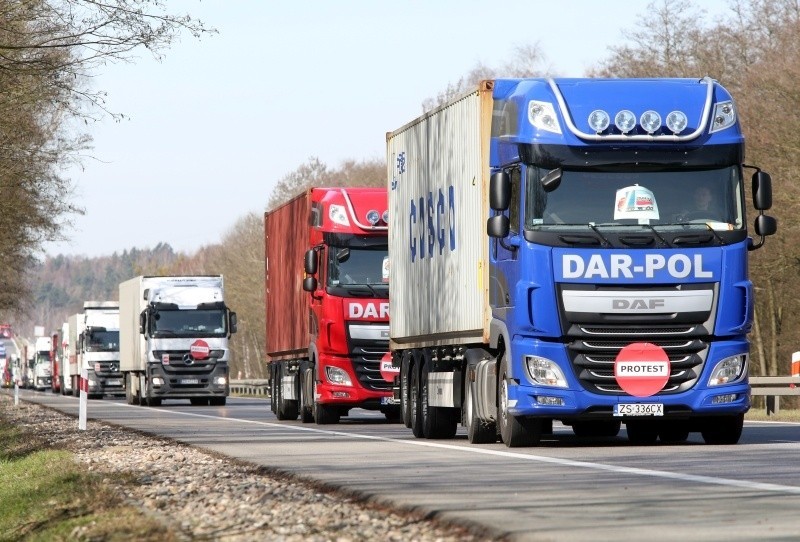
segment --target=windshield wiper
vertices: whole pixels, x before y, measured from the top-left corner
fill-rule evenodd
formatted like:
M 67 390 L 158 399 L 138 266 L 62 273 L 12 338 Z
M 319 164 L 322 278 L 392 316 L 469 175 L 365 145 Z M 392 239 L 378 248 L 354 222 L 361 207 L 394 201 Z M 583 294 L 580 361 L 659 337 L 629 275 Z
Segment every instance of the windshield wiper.
M 662 244 L 668 247 L 672 248 L 672 245 L 663 237 L 660 234 L 655 228 L 655 227 L 650 224 L 639 224 L 646 227 L 662 242 Z
M 604 236 L 593 222 L 589 222 L 588 225 L 600 238 L 602 241 L 602 246 L 606 247 L 611 246 L 611 244 L 605 236 Z

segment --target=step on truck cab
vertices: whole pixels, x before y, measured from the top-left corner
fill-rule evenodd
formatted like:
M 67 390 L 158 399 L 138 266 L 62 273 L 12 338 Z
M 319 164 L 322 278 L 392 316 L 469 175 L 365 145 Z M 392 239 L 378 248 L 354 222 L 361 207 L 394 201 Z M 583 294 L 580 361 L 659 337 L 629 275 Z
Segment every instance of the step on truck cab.
M 735 104 L 727 90 L 710 78 L 694 79 L 501 79 L 482 82 L 479 87 L 387 135 L 392 281 L 390 287 L 392 362 L 401 369 L 396 389 L 405 422 L 419 438 L 452 438 L 460 421 L 466 426 L 469 442 L 493 442 L 499 437 L 508 447 L 535 444 L 551 430 L 553 419 L 568 424 L 578 436 L 616 436 L 624 422 L 629 440 L 636 443 L 679 442 L 698 430 L 707 443 L 738 443 L 749 402 L 748 372 L 754 289 L 748 275 L 748 254 L 777 230 L 776 220 L 764 213 L 772 204 L 770 175 L 744 162 L 744 141 Z M 746 171 L 751 173 L 753 207 L 757 210 L 751 237 L 746 214 Z
M 222 275 L 199 275 L 195 276 L 138 276 L 119 284 L 120 326 L 120 364 L 128 403 L 146 406 L 159 406 L 164 399 L 188 399 L 192 405 L 225 405 L 229 394 L 230 335 L 237 331 L 236 314 L 226 305 Z
M 272 410 L 280 420 L 300 419 L 319 424 L 336 423 L 353 408 L 380 410 L 390 421 L 398 418 L 399 406 L 394 403 L 392 388 L 395 371 L 388 356 L 389 286 L 389 264 L 387 248 L 386 188 L 356 188 L 312 188 L 275 209 L 264 213 L 265 247 L 266 339 Z

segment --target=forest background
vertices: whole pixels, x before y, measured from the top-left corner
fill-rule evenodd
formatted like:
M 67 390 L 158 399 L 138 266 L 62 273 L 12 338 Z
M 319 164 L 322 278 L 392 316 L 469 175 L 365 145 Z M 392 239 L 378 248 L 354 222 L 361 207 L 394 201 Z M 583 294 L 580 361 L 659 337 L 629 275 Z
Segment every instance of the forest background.
M 227 304 L 238 313 L 239 332 L 232 337 L 233 363 L 231 374 L 251 378 L 265 377 L 265 315 L 263 214 L 247 212 L 221 238 L 220 243 L 203 246 L 192 254 L 178 253 L 165 241 L 152 248 L 132 248 L 104 257 L 40 256 L 43 243 L 59 238 L 70 213 L 79 212 L 66 203 L 68 187 L 58 173 L 89 141 L 64 136 L 64 122 L 87 114 L 78 104 L 87 101 L 102 110 L 102 96 L 70 85 L 70 77 L 92 68 L 92 60 L 123 55 L 134 46 L 166 47 L 179 31 L 198 35 L 209 30 L 189 17 L 148 17 L 145 9 L 139 12 L 141 18 L 117 22 L 116 40 L 104 39 L 95 59 L 78 56 L 74 50 L 97 38 L 90 33 L 103 25 L 87 24 L 83 32 L 62 32 L 58 47 L 41 47 L 41 34 L 58 34 L 59 28 L 32 28 L 31 20 L 46 21 L 59 13 L 19 11 L 19 2 L 0 0 L 0 165 L 0 320 L 11 323 L 20 335 L 32 337 L 34 325 L 54 332 L 88 300 L 117 300 L 119 283 L 139 274 L 224 274 Z M 778 219 L 779 230 L 762 249 L 752 252 L 750 266 L 756 293 L 751 375 L 788 375 L 791 353 L 800 350 L 799 297 L 795 294 L 800 260 L 796 239 L 800 169 L 800 10 L 800 0 L 733 0 L 727 17 L 709 22 L 687 0 L 660 0 L 650 3 L 636 30 L 627 34 L 587 76 L 602 77 L 714 77 L 734 95 L 747 142 L 747 164 L 756 164 L 773 176 L 774 206 L 770 213 Z M 309 148 L 310 158 L 280 179 L 263 208 L 269 210 L 302 191 L 315 186 L 386 186 L 384 161 L 357 157 L 334 166 L 322 163 Z M 549 71 L 536 43 L 518 49 L 505 66 L 491 67 L 479 65 L 420 106 L 424 112 L 489 78 L 559 75 Z M 67 35 L 86 38 L 84 43 L 66 40 Z M 129 0 L 127 4 L 149 5 L 149 0 Z M 32 2 L 26 4 L 46 9 L 49 2 Z M 59 3 L 80 6 L 80 0 Z

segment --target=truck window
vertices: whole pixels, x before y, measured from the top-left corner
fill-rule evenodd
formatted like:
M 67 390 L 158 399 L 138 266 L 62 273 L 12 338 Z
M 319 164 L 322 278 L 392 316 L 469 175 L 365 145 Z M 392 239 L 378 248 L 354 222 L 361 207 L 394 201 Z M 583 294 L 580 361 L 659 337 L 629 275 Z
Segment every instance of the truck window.
M 329 247 L 327 268 L 328 272 L 327 286 L 350 285 L 388 285 L 388 280 L 384 268 L 388 250 L 384 247 Z

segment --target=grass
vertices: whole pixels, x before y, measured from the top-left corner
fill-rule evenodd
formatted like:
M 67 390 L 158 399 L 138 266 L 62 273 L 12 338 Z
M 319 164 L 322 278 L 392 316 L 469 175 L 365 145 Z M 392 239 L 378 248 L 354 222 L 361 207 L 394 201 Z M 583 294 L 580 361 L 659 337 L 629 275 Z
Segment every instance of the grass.
M 0 541 L 52 541 L 75 540 L 110 541 L 134 540 L 141 541 L 165 541 L 178 540 L 176 534 L 152 518 L 146 516 L 138 509 L 124 503 L 116 486 L 112 486 L 77 462 L 69 451 L 51 449 L 31 432 L 22 431 L 3 418 L 3 409 L 0 405 L 0 512 Z

